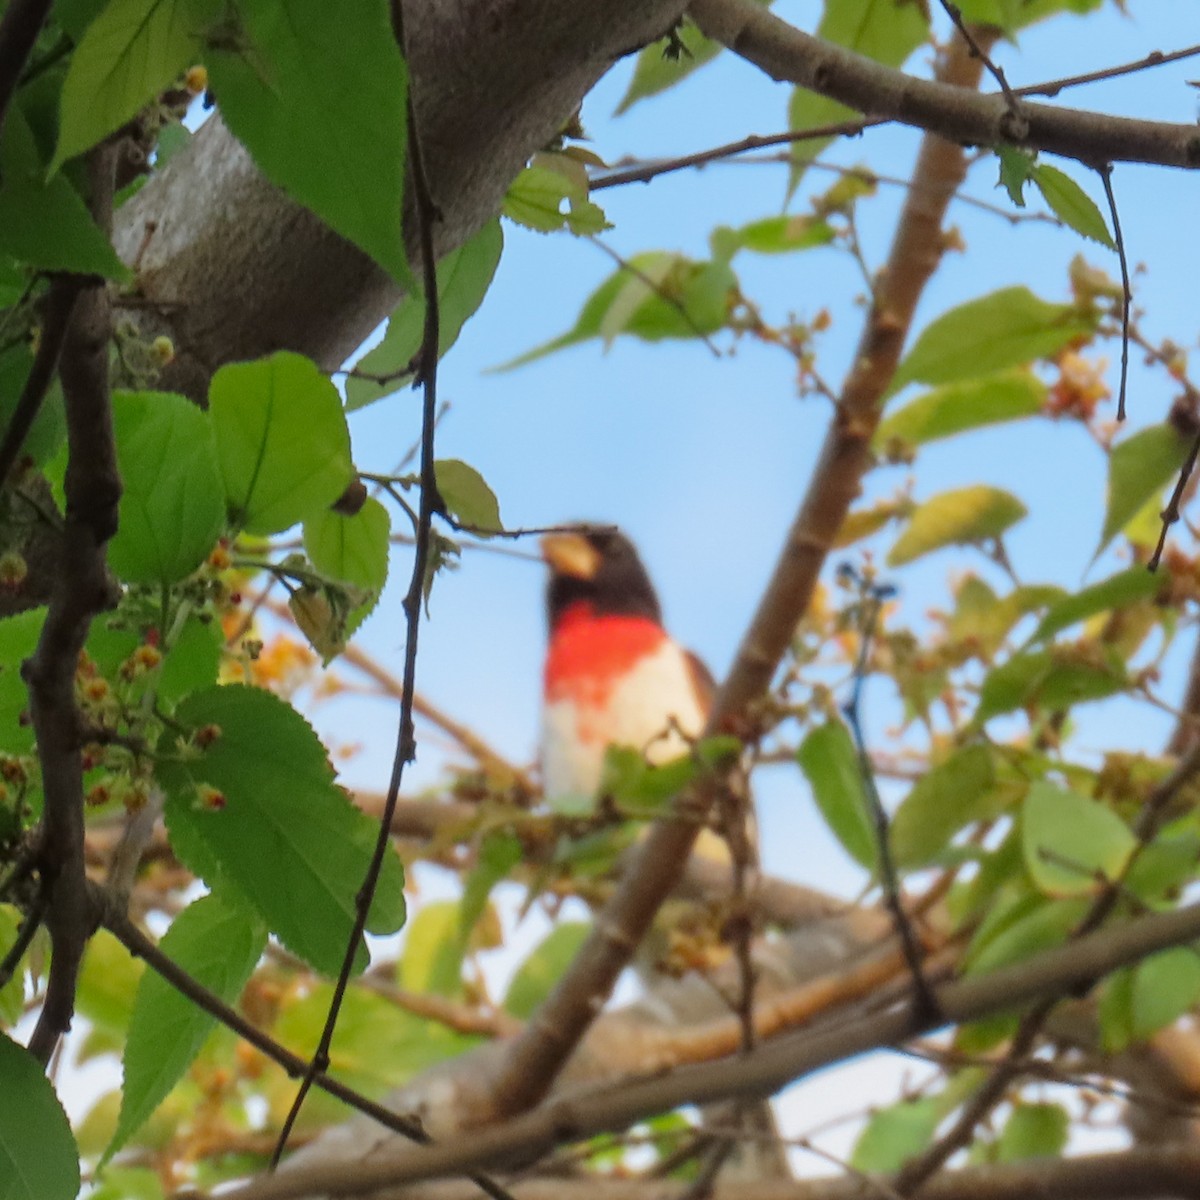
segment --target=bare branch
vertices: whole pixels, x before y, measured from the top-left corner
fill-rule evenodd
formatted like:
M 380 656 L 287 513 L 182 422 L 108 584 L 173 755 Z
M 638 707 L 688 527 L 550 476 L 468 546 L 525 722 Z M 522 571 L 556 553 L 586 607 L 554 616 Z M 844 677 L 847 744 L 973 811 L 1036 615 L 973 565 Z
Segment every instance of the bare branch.
M 646 1117 L 688 1104 L 706 1104 L 726 1099 L 766 1096 L 805 1074 L 873 1049 L 901 1042 L 932 1029 L 932 1021 L 919 1018 L 911 1001 L 884 1012 L 819 1024 L 814 1029 L 765 1042 L 749 1054 L 616 1085 L 573 1098 L 556 1099 L 522 1116 L 449 1143 L 383 1155 L 372 1161 L 323 1165 L 312 1163 L 293 1175 L 277 1175 L 222 1194 L 225 1200 L 278 1200 L 327 1193 L 334 1196 L 363 1195 L 390 1185 L 419 1182 L 541 1155 L 561 1143 L 624 1128 Z M 937 988 L 937 1003 L 947 1022 L 960 1023 L 1087 986 L 1111 971 L 1159 951 L 1200 938 L 1200 904 L 1169 912 L 1154 914 L 1082 938 L 1002 970 L 957 980 Z M 1195 1175 L 1178 1195 L 1200 1195 Z
M 767 689 L 812 595 L 818 576 L 868 465 L 870 439 L 879 418 L 879 403 L 893 374 L 921 291 L 941 259 L 941 220 L 966 171 L 965 156 L 961 148 L 929 135 L 924 139 L 893 244 L 851 371 L 802 505 L 793 522 L 779 562 L 711 712 L 706 734 L 754 727 L 749 715 Z M 513 1046 L 492 1094 L 490 1117 L 515 1113 L 538 1101 L 601 1008 L 661 904 L 679 882 L 698 828 L 695 819 L 658 822 L 638 848 L 633 867 L 596 921 L 593 932 L 562 979 Z M 959 38 L 939 68 L 939 78 L 956 92 L 977 85 L 982 67 Z M 701 815 L 711 803 L 713 788 L 693 799 Z
M 1040 104 L 1022 104 L 1018 119 L 1002 95 L 975 95 L 940 80 L 924 81 L 797 30 L 751 0 L 694 0 L 688 11 L 704 33 L 762 69 L 774 79 L 795 83 L 874 117 L 883 117 L 920 128 L 958 143 L 981 146 L 1013 144 L 1063 155 L 1086 163 L 1129 161 L 1192 169 L 1200 168 L 1200 129 L 1193 125 L 1137 120 Z

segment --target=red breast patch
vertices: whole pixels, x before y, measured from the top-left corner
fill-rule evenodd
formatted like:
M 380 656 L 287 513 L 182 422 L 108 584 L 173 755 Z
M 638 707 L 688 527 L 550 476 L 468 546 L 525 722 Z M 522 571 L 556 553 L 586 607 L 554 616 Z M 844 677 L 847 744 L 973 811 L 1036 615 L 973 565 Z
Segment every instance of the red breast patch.
M 588 603 L 572 604 L 563 612 L 553 630 L 545 664 L 544 681 L 546 702 L 569 698 L 599 706 L 606 702 L 612 690 L 639 660 L 659 648 L 667 638 L 661 627 L 647 617 L 624 615 L 597 615 Z

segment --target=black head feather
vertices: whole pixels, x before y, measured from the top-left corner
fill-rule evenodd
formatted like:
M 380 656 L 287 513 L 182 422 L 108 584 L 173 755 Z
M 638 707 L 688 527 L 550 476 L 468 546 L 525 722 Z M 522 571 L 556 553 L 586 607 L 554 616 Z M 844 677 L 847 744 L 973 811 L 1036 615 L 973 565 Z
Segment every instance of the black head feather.
M 636 550 L 628 538 L 611 526 L 580 525 L 565 533 L 548 535 L 542 542 L 542 552 L 551 572 L 547 593 L 547 610 L 550 629 L 554 629 L 561 615 L 574 603 L 587 603 L 596 614 L 642 616 L 661 624 L 661 610 L 656 593 Z

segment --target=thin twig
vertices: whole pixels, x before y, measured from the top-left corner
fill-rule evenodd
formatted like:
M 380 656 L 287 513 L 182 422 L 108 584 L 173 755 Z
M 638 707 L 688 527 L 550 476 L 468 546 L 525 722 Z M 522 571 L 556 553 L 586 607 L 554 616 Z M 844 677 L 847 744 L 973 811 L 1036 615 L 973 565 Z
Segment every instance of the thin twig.
M 1113 225 L 1115 243 L 1120 265 L 1123 292 L 1122 301 L 1122 327 L 1121 368 L 1118 400 L 1117 421 L 1124 421 L 1126 416 L 1126 398 L 1129 356 L 1132 295 L 1129 268 L 1112 182 L 1113 164 L 1107 163 L 1096 168 L 1102 181 Z
M 1170 526 L 1180 519 L 1180 508 L 1183 495 L 1200 453 L 1200 432 L 1198 432 L 1182 466 L 1174 489 L 1166 507 L 1161 514 L 1161 529 L 1155 549 L 1147 564 L 1147 569 L 1153 572 L 1157 570 L 1164 548 Z
M 861 590 L 861 611 L 858 658 L 854 670 L 851 697 L 842 709 L 854 741 L 860 776 L 870 808 L 874 825 L 879 875 L 885 905 L 892 917 L 913 982 L 917 1005 L 928 1008 L 929 1015 L 937 1014 L 935 994 L 926 976 L 922 962 L 923 952 L 904 907 L 897 870 L 891 853 L 889 820 L 877 788 L 861 721 L 862 700 L 869 668 L 870 654 L 883 602 L 893 593 L 890 587 L 871 584 L 854 576 Z
M 1200 55 L 1200 44 L 1171 52 L 1153 51 L 1138 60 L 1110 67 L 1032 85 L 1027 85 L 1014 89 L 1016 96 L 1042 96 L 1053 98 L 1066 89 L 1112 79 Z
M 439 304 L 432 232 L 436 212 L 428 190 L 410 90 L 406 100 L 408 160 L 413 188 L 415 219 L 422 264 L 425 299 L 425 319 L 418 378 L 424 389 L 420 464 L 421 496 L 411 581 L 405 598 L 406 638 L 398 733 L 387 797 L 370 863 L 355 899 L 355 919 L 319 1042 L 302 1080 L 269 1163 L 273 1171 L 285 1150 L 288 1137 L 317 1074 L 326 1069 L 336 1024 L 363 937 L 376 885 L 390 844 L 392 820 L 405 766 L 415 757 L 416 743 L 413 719 L 413 703 L 422 596 L 429 557 L 433 514 L 445 508 L 437 491 L 433 444 L 437 413 L 436 380 L 439 345 Z M 400 0 L 391 0 L 390 11 L 397 48 L 407 58 Z
M 55 280 L 47 295 L 37 351 L 0 444 L 0 488 L 5 484 L 40 409 L 54 376 L 81 283 L 77 277 L 65 276 Z
M 843 136 L 857 136 L 867 129 L 887 122 L 877 118 L 858 118 L 803 130 L 763 136 L 751 135 L 732 143 L 726 143 L 703 151 L 614 171 L 589 181 L 589 189 L 593 192 L 637 182 L 648 182 L 660 176 L 682 170 L 702 167 L 706 164 L 756 150 L 798 143 L 810 140 Z
M 668 293 L 662 285 L 595 235 L 591 235 L 588 240 L 617 263 L 620 269 L 632 275 L 647 287 L 652 294 L 677 311 L 685 323 L 716 359 L 721 357 L 721 352 L 712 340 L 699 326 L 689 312 L 681 299 Z
M 2 130 L 9 106 L 31 53 L 51 8 L 51 0 L 11 0 L 0 20 L 0 130 Z
M 0 962 L 0 989 L 4 988 L 12 978 L 20 962 L 42 923 L 46 907 L 44 897 L 40 894 L 35 896 L 24 916 L 13 943 Z
M 968 46 L 972 55 L 980 60 L 997 83 L 1013 117 L 1020 118 L 1020 106 L 1018 97 L 1011 88 L 1003 71 L 977 41 L 970 27 L 964 19 L 961 10 L 952 0 L 940 0 L 941 5 Z

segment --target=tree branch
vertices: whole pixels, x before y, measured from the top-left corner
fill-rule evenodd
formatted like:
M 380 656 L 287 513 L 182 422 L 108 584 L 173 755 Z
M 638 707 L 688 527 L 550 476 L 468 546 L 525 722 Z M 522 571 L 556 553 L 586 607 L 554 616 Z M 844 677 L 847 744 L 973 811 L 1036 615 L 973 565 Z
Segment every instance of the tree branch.
M 941 80 L 923 81 L 795 29 L 752 0 L 693 0 L 688 11 L 704 34 L 726 46 L 777 80 L 794 83 L 843 103 L 862 113 L 911 125 L 962 144 L 981 146 L 1013 144 L 1058 154 L 1090 164 L 1126 161 L 1193 169 L 1200 168 L 1200 131 L 1196 126 L 1131 119 L 1048 105 L 1023 103 L 1017 117 L 1003 96 L 969 94 Z
M 879 405 L 895 369 L 921 291 L 942 257 L 941 223 L 950 200 L 962 182 L 966 168 L 963 149 L 929 135 L 923 140 L 910 190 L 860 344 L 807 492 L 790 530 L 780 559 L 728 676 L 715 700 L 706 735 L 753 725 L 749 715 L 767 689 L 811 597 L 821 570 L 869 463 L 869 443 L 879 417 Z M 493 1088 L 490 1112 L 474 1115 L 492 1119 L 525 1109 L 545 1095 L 559 1069 L 601 1008 L 663 901 L 679 883 L 698 828 L 695 819 L 657 822 L 638 849 L 633 864 L 568 971 L 516 1041 Z M 958 37 L 937 73 L 944 87 L 956 92 L 977 86 L 982 66 Z M 712 800 L 702 792 L 693 799 L 701 815 Z
M 539 1156 L 562 1143 L 627 1128 L 641 1119 L 685 1105 L 767 1096 L 808 1073 L 874 1049 L 899 1043 L 936 1028 L 934 1021 L 920 1016 L 911 996 L 902 1004 L 884 1012 L 819 1023 L 814 1028 L 763 1043 L 747 1054 L 555 1100 L 513 1120 L 443 1144 L 379 1156 L 374 1161 L 330 1164 L 306 1163 L 303 1172 L 264 1179 L 223 1194 L 223 1200 L 279 1200 L 327 1193 L 335 1196 L 364 1195 L 384 1187 L 453 1175 Z M 1200 937 L 1200 904 L 1169 912 L 1154 914 L 1085 937 L 1000 970 L 951 982 L 935 989 L 943 1023 L 957 1024 L 1086 987 L 1115 969 Z M 1193 1176 L 1181 1196 L 1200 1193 Z
M 48 1063 L 58 1040 L 70 1028 L 79 964 L 98 917 L 88 889 L 85 871 L 81 721 L 75 698 L 75 670 L 94 615 L 113 606 L 119 596 L 105 566 L 105 545 L 116 530 L 120 486 L 112 424 L 108 377 L 109 299 L 104 281 L 93 280 L 80 292 L 67 330 L 59 367 L 65 401 L 69 456 L 65 482 L 66 512 L 60 561 L 43 630 L 33 656 L 23 665 L 43 780 L 44 803 L 39 846 L 39 868 L 47 902 L 47 924 L 53 948 L 45 1001 L 28 1048 L 41 1062 Z M 111 225 L 114 153 L 108 145 L 91 150 L 87 160 L 92 214 L 103 230 Z M 78 288 L 78 282 L 62 278 L 52 288 Z

